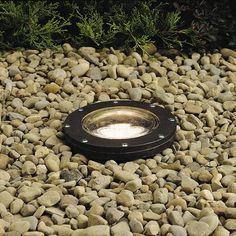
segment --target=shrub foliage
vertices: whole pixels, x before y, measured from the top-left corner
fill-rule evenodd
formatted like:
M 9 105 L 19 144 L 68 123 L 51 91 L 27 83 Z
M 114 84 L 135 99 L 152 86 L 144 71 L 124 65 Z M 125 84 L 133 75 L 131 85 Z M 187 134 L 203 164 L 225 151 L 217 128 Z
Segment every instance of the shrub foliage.
M 115 47 L 124 48 L 131 48 L 145 52 L 148 46 L 152 41 L 157 47 L 182 49 L 191 48 L 208 48 L 212 45 L 216 46 L 227 45 L 234 47 L 235 38 L 235 21 L 232 17 L 229 5 L 227 0 L 218 1 L 179 0 L 175 1 L 169 0 L 157 1 L 159 0 L 132 0 L 134 1 L 121 0 L 117 1 L 113 0 L 89 0 L 85 1 L 81 0 L 62 1 L 32 0 L 25 1 L 21 0 L 10 1 L 0 0 L 0 49 L 7 49 L 19 47 L 41 49 L 48 48 L 52 48 L 64 42 L 69 42 L 76 46 Z M 223 9 L 221 4 L 225 4 Z
M 49 3 L 45 1 L 30 1 L 26 2 L 22 1 L 0 1 L 0 29 L 1 35 L 0 46 L 3 48 L 26 47 L 30 47 L 40 49 L 51 47 L 55 46 L 57 41 L 62 33 L 66 31 L 66 26 L 69 25 L 69 22 L 59 15 L 57 10 L 58 6 L 58 3 Z

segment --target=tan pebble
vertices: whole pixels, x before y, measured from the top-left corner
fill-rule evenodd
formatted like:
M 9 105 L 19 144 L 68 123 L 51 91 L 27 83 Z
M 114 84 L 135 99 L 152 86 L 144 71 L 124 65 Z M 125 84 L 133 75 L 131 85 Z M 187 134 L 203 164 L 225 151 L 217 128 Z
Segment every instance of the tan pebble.
M 232 207 L 227 207 L 224 211 L 225 215 L 227 218 L 236 219 L 236 209 Z
M 184 192 L 185 191 L 187 193 L 193 193 L 195 188 L 199 185 L 198 182 L 197 182 L 189 177 L 188 176 L 184 176 L 182 179 L 181 186 Z
M 62 46 L 64 51 L 66 52 L 64 53 L 68 53 L 72 51 L 73 51 L 73 50 L 72 46 L 68 43 L 64 43 Z
M 102 236 L 110 236 L 110 227 L 105 225 L 96 225 L 88 227 L 85 229 L 79 229 L 74 231 L 71 236 L 85 236 L 89 235 L 93 236 L 91 235 Z
M 11 181 L 10 180 L 10 174 L 6 171 L 0 169 L 0 180 L 7 182 Z
M 162 77 L 158 79 L 158 85 L 163 88 L 169 87 L 168 90 L 170 87 L 169 86 L 169 82 L 167 78 L 168 77 Z
M 223 104 L 223 108 L 227 111 L 234 111 L 236 108 L 236 101 L 225 101 Z
M 98 215 L 92 214 L 91 213 L 88 217 L 88 226 L 101 225 L 107 225 L 108 223 L 103 217 Z
M 152 221 L 152 220 L 150 221 L 145 225 L 144 230 L 144 234 L 146 235 L 155 236 L 153 235 L 158 235 L 160 232 L 160 227 L 157 221 Z
M 44 88 L 44 91 L 49 94 L 49 93 L 53 93 L 54 94 L 60 91 L 61 87 L 55 83 L 49 83 L 51 84 L 47 84 Z
M 162 87 L 159 87 L 157 91 L 156 89 L 153 94 L 154 98 L 155 98 L 160 102 L 166 104 L 174 104 L 174 95 L 170 93 L 166 93 L 159 89 Z
M 152 78 L 151 74 L 147 73 L 144 73 L 140 78 L 142 81 L 148 84 L 152 82 Z
M 86 228 L 88 224 L 88 217 L 82 214 L 78 216 L 77 219 L 78 223 L 78 227 L 81 229 Z
M 22 216 L 29 216 L 33 214 L 34 214 L 35 210 L 36 212 L 36 207 L 33 205 L 29 203 L 24 205 L 23 206 L 20 212 Z
M 229 236 L 230 234 L 230 232 L 222 226 L 218 226 L 215 231 L 214 230 L 213 236 Z
M 0 235 L 4 235 L 5 234 L 5 230 L 3 226 L 0 224 Z
M 66 83 L 63 88 L 63 90 L 67 93 L 71 94 L 75 92 L 75 87 L 70 83 Z
M 131 229 L 132 233 L 134 233 L 133 235 L 137 236 L 137 232 L 138 234 L 143 232 L 144 228 L 143 230 L 143 224 L 137 220 L 136 219 L 132 219 L 131 221 L 130 219 L 129 225 Z
M 162 203 L 164 204 L 168 202 L 168 190 L 165 188 L 158 188 L 154 191 L 153 195 L 154 201 L 154 203 Z
M 228 230 L 232 231 L 236 231 L 236 219 L 227 219 L 224 224 L 224 227 Z
M 2 133 L 8 137 L 10 137 L 13 131 L 13 127 L 10 125 L 6 125 L 5 124 L 1 125 L 1 127 Z
M 196 61 L 198 61 L 200 59 L 201 55 L 198 53 L 194 52 L 191 56 L 192 59 Z
M 158 214 L 150 211 L 148 212 L 144 212 L 143 215 L 144 220 L 149 220 L 147 221 L 152 220 L 156 220 L 156 221 L 160 219 L 162 217 Z
M 46 147 L 42 146 L 38 146 L 36 147 L 35 156 L 38 158 L 42 158 L 46 157 L 49 153 L 49 149 Z
M 129 95 L 131 100 L 138 101 L 140 101 L 142 97 L 142 90 L 139 88 L 130 88 L 128 91 Z
M 63 101 L 59 103 L 59 108 L 61 112 L 65 112 L 66 113 L 72 110 L 73 109 L 73 105 L 72 102 L 68 101 Z
M 21 233 L 21 234 L 27 232 L 29 230 L 30 226 L 29 222 L 25 221 L 16 221 L 18 222 L 14 222 L 10 225 L 9 230 L 12 231 L 10 230 L 15 231 Z
M 31 175 L 35 173 L 36 171 L 36 166 L 33 162 L 29 161 L 28 161 L 24 162 L 24 163 L 22 167 L 22 173 L 25 174 Z
M 56 231 L 52 228 L 48 226 L 42 221 L 38 224 L 38 231 L 42 232 L 47 235 L 53 235 L 55 232 Z
M 181 123 L 182 130 L 183 129 L 189 131 L 195 130 L 196 128 L 196 126 L 190 122 L 188 121 L 184 121 L 184 119 Z
M 124 221 L 122 221 L 116 224 L 111 227 L 111 234 L 114 235 L 123 235 L 132 236 L 132 233 L 130 231 L 130 226 L 129 228 L 128 222 Z
M 60 161 L 59 157 L 53 154 L 49 154 L 45 159 L 45 163 L 46 167 L 50 170 L 48 171 L 53 171 L 55 172 L 60 170 Z
M 0 203 L 2 203 L 7 209 L 10 205 L 10 204 L 14 199 L 12 195 L 8 192 L 7 191 L 3 191 L 1 192 L 0 193 Z
M 208 224 L 204 222 L 193 221 L 189 221 L 186 225 L 186 229 L 189 235 L 190 236 L 205 236 L 210 234 L 210 230 Z
M 7 155 L 3 154 L 0 154 L 0 169 L 4 169 L 2 170 L 6 169 L 7 166 L 10 160 L 10 159 Z
M 180 198 L 176 198 L 174 199 L 169 201 L 167 205 L 167 207 L 169 207 L 173 205 L 174 206 L 179 206 L 183 208 L 181 209 L 186 209 L 187 208 L 187 204 L 185 200 L 179 197 Z
M 87 102 L 89 104 L 93 103 L 94 101 L 94 93 L 91 92 L 91 93 L 85 95 L 84 98 Z
M 222 48 L 221 51 L 220 51 L 223 56 L 224 57 L 229 58 L 227 57 L 231 56 L 235 58 L 236 58 L 236 51 L 226 48 Z
M 132 192 L 128 190 L 122 190 L 118 195 L 117 194 L 116 201 L 120 204 L 124 206 L 131 207 L 134 203 L 134 197 Z
M 73 77 L 78 76 L 78 77 L 82 76 L 87 73 L 87 72 L 89 69 L 89 63 L 84 60 L 85 61 L 83 61 L 79 64 L 75 66 L 74 65 L 71 69 L 71 73 Z
M 108 63 L 108 64 L 113 65 L 114 65 L 118 64 L 118 60 L 117 56 L 113 54 L 109 54 L 107 59 Z
M 10 208 L 10 210 L 12 214 L 15 214 L 19 213 L 22 208 L 24 203 L 23 200 L 19 199 L 15 199 L 12 203 L 11 201 Z
M 38 223 L 38 219 L 36 217 L 32 216 L 27 216 L 29 217 L 24 217 L 23 220 L 29 222 L 30 226 L 30 231 L 32 231 L 36 230 Z
M 87 76 L 93 80 L 97 81 L 101 80 L 103 75 L 102 74 L 102 73 L 99 67 L 90 67 L 89 72 L 88 70 Z
M 41 217 L 45 211 L 46 207 L 44 206 L 39 206 L 41 207 L 37 207 L 39 208 L 35 211 L 33 216 L 34 216 L 39 219 Z
M 126 90 L 128 90 L 132 88 L 132 85 L 130 81 L 125 81 L 121 83 L 121 87 Z
M 210 64 L 210 58 L 207 56 L 203 56 L 200 60 L 201 64 L 206 65 L 206 64 Z
M 118 179 L 119 180 L 126 182 L 133 180 L 137 178 L 137 175 L 136 175 L 124 170 L 117 169 L 115 170 L 114 171 L 114 177 Z
M 110 176 L 100 175 L 101 176 L 97 176 L 96 178 L 90 180 L 89 185 L 90 186 L 94 189 L 98 191 L 99 190 L 105 188 L 107 188 L 111 182 L 112 178 Z
M 137 219 L 138 221 L 143 222 L 143 214 L 139 211 L 135 210 L 135 211 L 130 212 L 128 216 L 129 221 L 130 220 L 133 219 Z
M 27 187 L 25 188 L 21 191 L 20 192 L 18 196 L 18 198 L 19 198 L 26 202 L 29 202 L 33 200 L 39 196 L 41 195 L 42 191 L 40 188 L 36 187 Z
M 49 148 L 54 146 L 62 142 L 57 138 L 57 136 L 56 135 L 52 135 L 45 141 L 45 145 Z M 51 128 L 55 128 L 55 129 L 60 127 L 61 126 L 61 122 L 58 120 L 56 120 L 50 124 Z
M 133 71 L 134 70 L 133 67 L 127 67 L 124 65 L 118 65 L 116 68 L 117 73 L 120 77 L 127 78 L 128 78 L 128 77 Z
M 51 128 L 46 127 L 41 129 L 40 130 L 40 134 L 44 137 L 49 137 L 56 134 L 56 130 Z M 41 149 L 45 147 L 43 146 L 41 146 L 37 145 L 36 147 L 36 151 L 39 147 Z
M 8 63 L 12 64 L 16 62 L 19 58 L 23 56 L 22 53 L 23 52 L 17 51 L 15 52 L 14 52 L 11 54 L 7 55 L 6 59 Z
M 121 211 L 113 207 L 111 207 L 107 209 L 106 214 L 106 218 L 110 225 L 111 224 L 115 223 L 119 220 L 124 216 L 124 212 Z
M 72 195 L 67 194 L 67 195 L 62 196 L 61 200 L 59 204 L 62 209 L 66 208 L 67 206 L 72 205 L 76 206 L 78 203 L 78 199 Z
M 96 49 L 93 47 L 80 47 L 78 51 L 81 52 L 88 54 L 95 54 L 96 53 Z
M 185 111 L 189 113 L 196 114 L 200 114 L 202 111 L 202 107 L 194 104 L 195 103 L 190 102 L 186 102 L 188 103 L 185 105 Z
M 236 147 L 231 147 L 229 150 L 230 154 L 232 157 L 236 157 Z
M 211 63 L 217 65 L 219 65 L 219 61 L 221 57 L 221 54 L 219 53 L 215 53 L 211 55 Z
M 111 66 L 110 65 L 107 71 L 108 74 L 111 78 L 116 79 L 117 79 L 117 66 L 115 65 Z
M 48 207 L 52 206 L 56 204 L 60 201 L 60 195 L 57 191 L 51 190 L 49 190 L 42 195 L 43 196 L 38 197 L 37 201 L 42 205 Z
M 52 225 L 51 227 L 54 229 L 58 236 L 71 236 L 73 232 L 73 230 L 72 230 L 70 225 L 62 224 L 64 225 Z
M 200 193 L 200 196 L 207 200 L 212 201 L 214 200 L 214 198 L 211 192 L 210 191 L 205 189 L 206 190 L 202 190 Z
M 139 65 L 141 65 L 143 62 L 141 55 L 136 52 L 134 52 L 130 55 L 134 57 Z
M 151 73 L 152 72 L 153 72 L 158 76 L 166 76 L 167 72 L 167 69 L 163 67 L 162 67 L 156 62 L 151 62 L 149 65 Z
M 88 102 L 85 100 L 84 100 L 80 102 L 79 107 L 82 108 L 88 105 Z
M 130 181 L 129 181 L 126 183 L 124 188 L 133 192 L 135 192 L 139 189 L 140 189 L 142 185 L 142 181 L 138 178 Z
M 107 93 L 103 92 L 99 95 L 98 100 L 101 101 L 109 101 L 110 99 L 109 95 Z
M 209 228 L 209 234 L 213 233 L 214 231 L 217 227 L 220 222 L 217 215 L 213 214 L 206 216 L 201 218 L 200 221 L 200 222 L 204 222 L 208 224 Z
M 26 232 L 21 235 L 23 236 L 44 236 L 44 233 L 36 231 L 32 231 L 30 232 Z

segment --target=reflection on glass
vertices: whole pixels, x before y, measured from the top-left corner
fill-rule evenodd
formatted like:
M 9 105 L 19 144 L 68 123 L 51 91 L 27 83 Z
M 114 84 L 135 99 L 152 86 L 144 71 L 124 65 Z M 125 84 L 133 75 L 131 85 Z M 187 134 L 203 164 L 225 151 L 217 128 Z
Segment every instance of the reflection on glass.
M 118 106 L 116 107 L 111 107 L 107 108 L 99 109 L 88 114 L 82 121 L 82 126 L 84 130 L 94 136 L 102 138 L 111 139 L 126 139 L 135 138 L 146 135 L 146 134 L 150 133 L 152 129 L 158 126 L 158 119 L 153 113 L 148 111 L 144 109 L 125 106 Z

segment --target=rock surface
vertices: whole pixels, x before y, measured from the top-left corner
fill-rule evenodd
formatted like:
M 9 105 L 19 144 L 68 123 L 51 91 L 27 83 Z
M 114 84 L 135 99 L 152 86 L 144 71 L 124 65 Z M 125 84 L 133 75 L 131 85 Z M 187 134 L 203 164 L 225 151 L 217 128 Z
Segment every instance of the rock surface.
M 44 51 L 29 50 L 2 54 L 0 64 L 0 235 L 29 236 L 57 235 L 70 236 L 139 236 L 143 235 L 194 236 L 224 236 L 235 235 L 236 229 L 236 176 L 236 52 L 230 49 L 224 48 L 211 54 L 202 55 L 194 52 L 189 58 L 178 55 L 169 58 L 160 54 L 155 47 L 148 51 L 154 55 L 150 58 L 146 55 L 142 56 L 136 52 L 126 55 L 122 51 L 111 49 L 98 51 L 91 47 L 83 47 L 78 50 L 73 48 L 69 44 L 65 44 L 56 52 L 48 49 Z M 72 111 L 98 101 L 120 100 L 125 99 L 158 104 L 168 109 L 175 115 L 178 126 L 173 148 L 168 148 L 152 157 L 118 164 L 113 160 L 102 163 L 90 160 L 80 153 L 75 154 L 63 140 L 62 126 L 65 119 Z

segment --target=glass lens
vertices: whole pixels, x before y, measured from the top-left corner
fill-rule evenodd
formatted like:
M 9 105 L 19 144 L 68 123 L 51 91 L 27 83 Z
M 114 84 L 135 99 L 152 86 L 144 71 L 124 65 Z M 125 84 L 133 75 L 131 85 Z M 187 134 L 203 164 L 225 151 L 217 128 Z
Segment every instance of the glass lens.
M 126 106 L 118 106 L 116 107 L 112 107 L 100 109 L 94 111 L 85 116 L 82 122 L 82 126 L 84 130 L 94 136 L 102 138 L 111 139 L 126 139 L 135 138 L 146 135 L 151 132 L 153 128 L 157 127 L 159 123 L 158 121 L 158 117 L 153 114 L 153 113 L 148 111 L 144 109 Z

